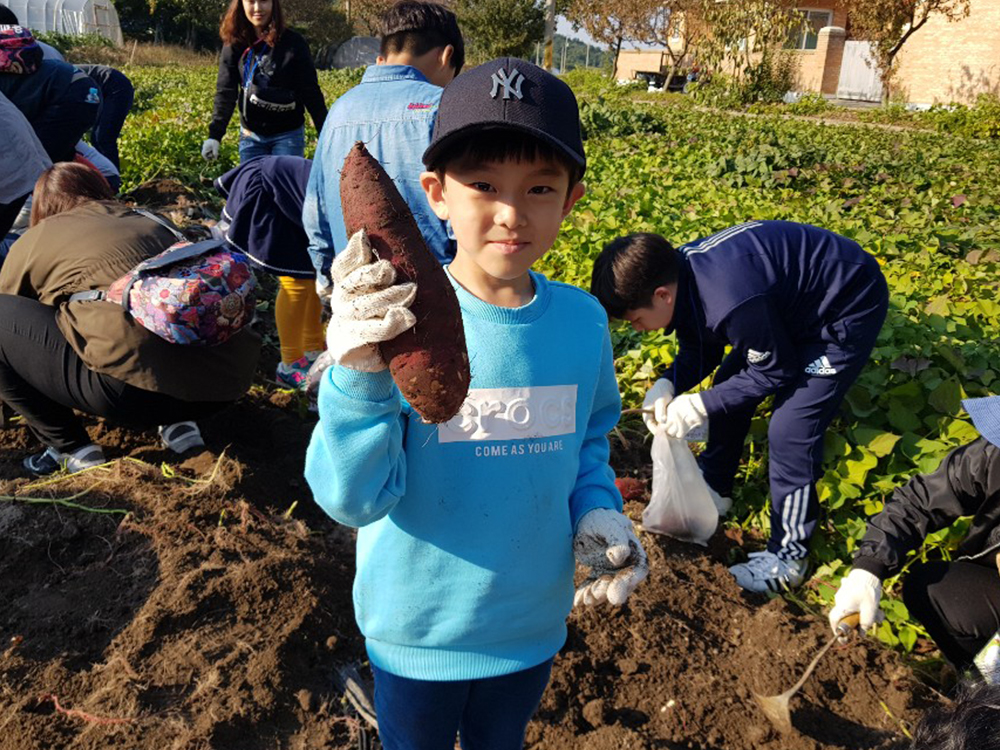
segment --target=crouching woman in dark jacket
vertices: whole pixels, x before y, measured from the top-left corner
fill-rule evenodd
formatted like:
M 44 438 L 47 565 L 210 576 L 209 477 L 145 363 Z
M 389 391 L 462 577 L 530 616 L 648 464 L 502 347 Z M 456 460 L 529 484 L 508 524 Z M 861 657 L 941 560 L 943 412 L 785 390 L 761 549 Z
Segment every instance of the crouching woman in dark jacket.
M 928 534 L 941 530 L 963 516 L 973 517 L 967 534 L 952 559 L 913 564 L 903 578 L 903 600 L 910 614 L 924 626 L 945 657 L 962 671 L 975 665 L 984 671 L 984 665 L 977 657 L 1000 627 L 1000 448 L 1000 395 L 963 401 L 982 437 L 949 453 L 934 474 L 919 475 L 895 491 L 881 512 L 869 519 L 867 531 L 855 554 L 853 568 L 842 581 L 829 617 L 833 629 L 848 615 L 858 612 L 862 629 L 882 619 L 879 609 L 883 578 L 900 574 L 909 553 L 920 548 Z M 983 675 L 1000 683 L 1000 673 Z
M 17 412 L 46 449 L 25 459 L 24 466 L 35 475 L 44 475 L 62 468 L 77 471 L 104 463 L 103 450 L 92 442 L 74 410 L 137 426 L 159 426 L 164 446 L 179 452 L 204 445 L 194 420 L 212 413 L 237 400 L 250 386 L 260 352 L 260 337 L 247 327 L 217 346 L 187 346 L 168 342 L 134 322 L 119 304 L 68 300 L 75 293 L 106 288 L 145 259 L 161 252 L 176 241 L 170 230 L 114 201 L 107 183 L 93 170 L 74 163 L 60 163 L 43 173 L 34 189 L 31 227 L 13 246 L 0 272 L 0 400 Z

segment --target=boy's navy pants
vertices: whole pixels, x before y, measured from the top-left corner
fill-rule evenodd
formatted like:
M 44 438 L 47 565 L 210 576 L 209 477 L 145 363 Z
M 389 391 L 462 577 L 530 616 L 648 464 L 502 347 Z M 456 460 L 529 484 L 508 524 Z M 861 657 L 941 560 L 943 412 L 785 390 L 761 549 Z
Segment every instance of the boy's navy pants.
M 825 433 L 847 393 L 868 360 L 886 315 L 888 298 L 885 282 L 880 275 L 865 294 L 854 301 L 850 315 L 851 340 L 839 345 L 819 340 L 801 347 L 800 374 L 797 380 L 776 393 L 768 433 L 771 504 L 771 535 L 766 549 L 784 559 L 793 560 L 807 557 L 808 543 L 820 514 L 814 483 L 821 476 Z M 729 496 L 751 421 L 760 399 L 739 410 L 733 410 L 710 417 L 708 443 L 698 460 L 708 484 L 721 495 Z M 747 366 L 746 352 L 733 350 L 721 364 L 714 378 L 715 385 L 724 382 Z
M 492 678 L 446 682 L 403 678 L 372 666 L 375 678 L 375 706 L 383 750 L 453 750 L 457 733 L 463 750 L 522 750 L 527 725 L 538 706 L 550 676 L 553 658 L 540 665 L 510 674 Z

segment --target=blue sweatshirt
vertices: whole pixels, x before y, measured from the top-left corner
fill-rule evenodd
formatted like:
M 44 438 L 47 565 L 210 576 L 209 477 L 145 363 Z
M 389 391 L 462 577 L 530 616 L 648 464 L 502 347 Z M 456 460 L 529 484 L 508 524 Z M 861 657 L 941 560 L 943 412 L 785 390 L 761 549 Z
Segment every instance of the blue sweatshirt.
M 755 221 L 736 226 L 679 248 L 684 256 L 678 281 L 677 300 L 670 331 L 676 329 L 679 346 L 678 356 L 662 376 L 674 382 L 677 394 L 688 390 L 710 374 L 721 361 L 727 343 L 748 362 L 745 369 L 701 394 L 709 416 L 746 406 L 793 383 L 803 372 L 803 352 L 821 350 L 835 359 L 849 357 L 853 341 L 864 326 L 870 325 L 870 309 L 884 303 L 885 283 L 877 260 L 852 240 L 815 226 L 781 221 Z
M 620 403 L 605 312 L 590 294 L 532 273 L 536 293 L 530 304 L 514 309 L 493 306 L 476 298 L 453 281 L 461 306 L 472 370 L 471 393 L 457 417 L 442 425 L 425 424 L 401 397 L 388 372 L 362 373 L 332 366 L 320 386 L 318 422 L 306 456 L 306 476 L 318 503 L 335 521 L 359 528 L 354 599 L 356 617 L 373 664 L 405 678 L 441 681 L 495 677 L 536 666 L 556 654 L 563 644 L 574 591 L 573 533 L 580 518 L 594 508 L 622 509 L 610 466 L 607 434 L 620 418 Z

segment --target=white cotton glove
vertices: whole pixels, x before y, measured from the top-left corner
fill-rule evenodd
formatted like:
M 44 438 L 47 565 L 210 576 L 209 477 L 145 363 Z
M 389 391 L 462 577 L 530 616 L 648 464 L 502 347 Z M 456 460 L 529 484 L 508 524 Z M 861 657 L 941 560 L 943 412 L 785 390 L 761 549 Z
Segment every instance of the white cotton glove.
M 858 613 L 860 617 L 859 627 L 863 631 L 867 630 L 874 624 L 883 620 L 884 615 L 879 606 L 882 590 L 882 582 L 877 576 L 865 570 L 854 568 L 843 579 L 834 599 L 835 605 L 829 614 L 830 625 L 834 632 L 838 632 L 837 627 L 844 618 L 854 613 Z
M 622 605 L 638 584 L 647 577 L 649 570 L 647 556 L 633 529 L 632 521 L 620 512 L 603 508 L 598 508 L 590 511 L 583 516 L 578 525 L 573 544 L 576 561 L 590 569 L 590 574 L 577 590 L 574 599 L 574 606 L 581 604 L 593 605 L 606 601 L 614 605 Z
M 662 428 L 667 436 L 679 439 L 694 439 L 694 434 L 706 425 L 708 421 L 708 417 L 701 394 L 684 394 L 669 402 L 666 411 L 666 417 L 662 424 Z
M 391 340 L 416 324 L 416 318 L 409 308 L 416 296 L 417 286 L 411 282 L 395 284 L 396 272 L 388 260 L 373 261 L 373 255 L 365 230 L 359 230 L 351 238 L 347 246 L 333 261 L 331 275 L 334 284 L 330 299 L 332 316 L 327 329 L 327 347 L 334 362 L 357 371 L 376 372 L 387 369 L 376 344 Z
M 203 142 L 201 153 L 203 158 L 207 161 L 211 161 L 218 158 L 220 150 L 220 143 L 217 139 L 209 138 Z
M 654 433 L 666 420 L 667 408 L 674 396 L 675 390 L 672 382 L 664 378 L 659 378 L 649 389 L 643 401 L 643 419 L 648 429 Z

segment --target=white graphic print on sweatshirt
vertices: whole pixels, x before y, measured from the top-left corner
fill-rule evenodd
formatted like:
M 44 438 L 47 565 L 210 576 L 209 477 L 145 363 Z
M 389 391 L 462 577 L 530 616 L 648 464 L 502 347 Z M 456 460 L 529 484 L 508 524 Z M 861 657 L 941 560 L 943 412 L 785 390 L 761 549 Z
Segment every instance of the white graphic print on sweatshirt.
M 438 426 L 439 443 L 486 441 L 533 441 L 516 445 L 484 446 L 476 448 L 476 456 L 504 456 L 563 450 L 562 440 L 538 440 L 576 433 L 577 385 L 570 385 L 500 388 L 471 389 L 459 413 L 449 421 Z

